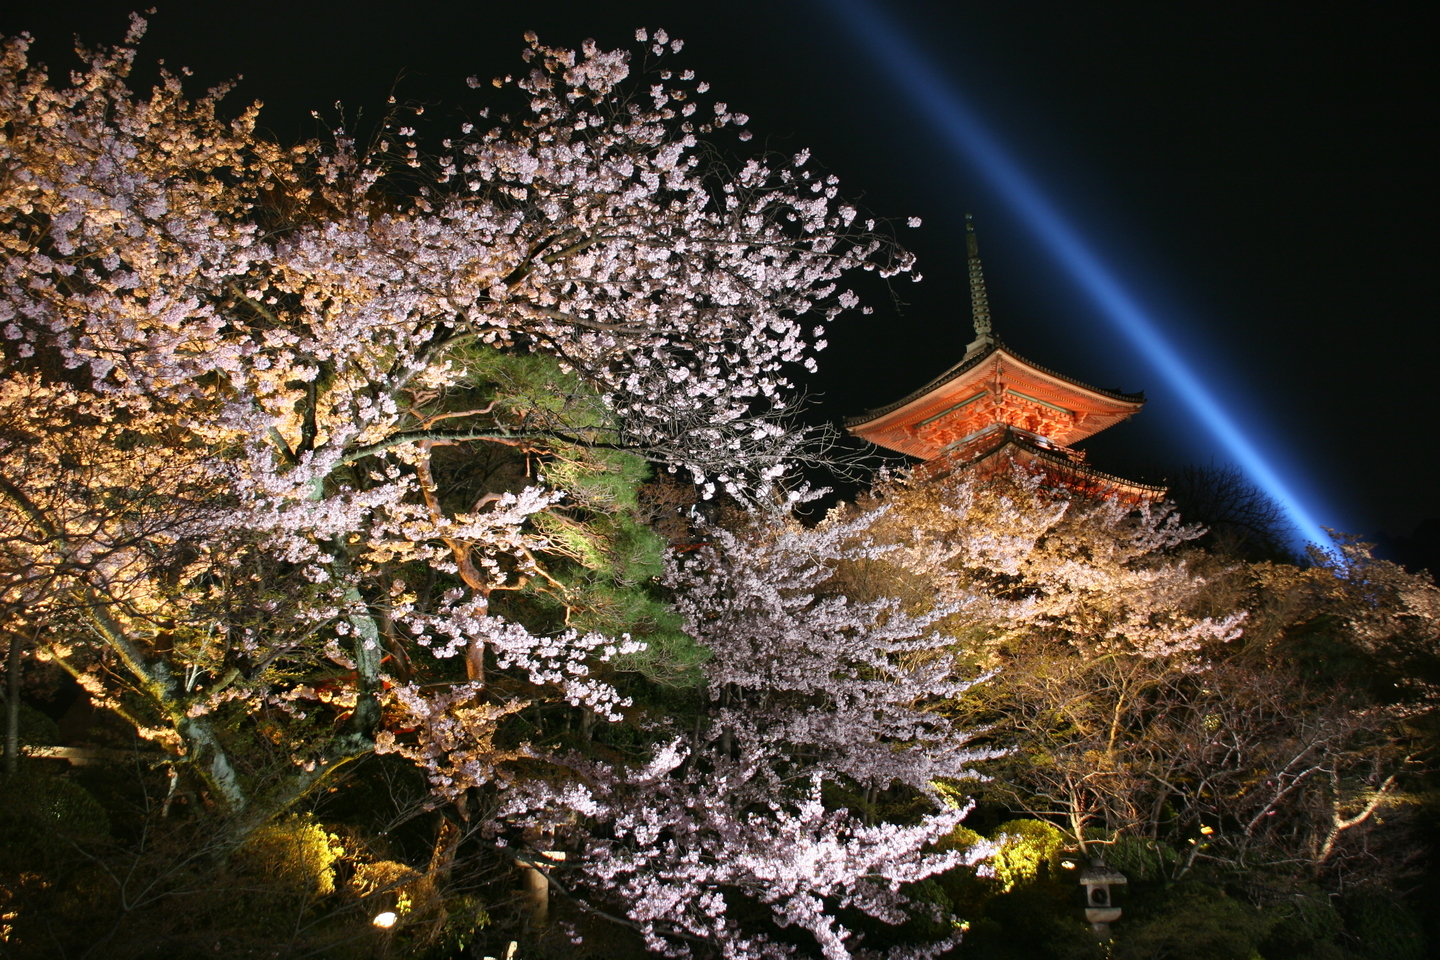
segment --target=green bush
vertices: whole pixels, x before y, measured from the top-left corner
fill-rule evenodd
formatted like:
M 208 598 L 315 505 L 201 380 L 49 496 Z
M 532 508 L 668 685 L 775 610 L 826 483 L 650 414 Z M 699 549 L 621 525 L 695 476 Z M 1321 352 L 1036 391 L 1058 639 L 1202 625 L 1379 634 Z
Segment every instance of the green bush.
M 1125 918 L 1115 926 L 1114 960 L 1150 960 L 1161 957 L 1171 960 L 1260 960 L 1259 947 L 1270 931 L 1271 922 L 1255 907 L 1227 896 L 1220 888 L 1199 884 L 1184 884 L 1142 905 L 1133 903 Z
M 1017 886 L 1013 891 L 995 897 L 986 904 L 984 915 L 973 920 L 956 956 L 965 960 L 1100 960 L 1106 956 L 1105 949 L 1072 907 L 1068 889 L 1059 884 L 1043 883 L 1031 886 Z
M 1378 892 L 1369 892 L 1347 896 L 1340 906 L 1348 934 L 1356 941 L 1356 953 L 1367 960 L 1419 960 L 1432 955 L 1428 948 L 1423 927 L 1415 914 L 1393 896 Z
M 335 865 L 345 852 L 338 838 L 308 815 L 296 815 L 259 828 L 234 855 L 236 866 L 244 872 L 258 873 L 293 894 L 312 897 L 332 894 L 335 890 Z
M 1330 897 L 1322 890 L 1315 888 L 1301 888 L 1265 910 L 1274 924 L 1260 948 L 1265 960 L 1342 960 L 1349 955 L 1335 943 L 1345 927 L 1344 921 L 1333 905 Z
M 63 838 L 102 837 L 108 835 L 110 827 L 109 818 L 101 804 L 84 788 L 63 776 L 57 776 L 22 768 L 22 772 L 0 785 L 0 817 L 7 839 L 13 842 L 23 842 L 22 837 L 43 845 L 63 845 Z
M 1059 876 L 1059 860 L 1066 843 L 1066 836 L 1058 828 L 1044 821 L 1028 819 L 1017 819 L 1002 824 L 995 830 L 993 838 L 1000 847 L 990 861 L 996 877 L 1002 884 L 1007 893 L 1020 883 L 1031 883 L 1043 879 L 1053 879 Z
M 58 725 L 50 717 L 22 702 L 19 706 L 19 740 L 22 745 L 44 746 L 57 745 L 61 742 Z
M 1104 858 L 1108 865 L 1121 872 L 1132 882 L 1167 881 L 1173 869 L 1179 865 L 1183 859 L 1182 854 L 1173 848 L 1157 841 L 1135 837 L 1119 836 L 1106 846 Z

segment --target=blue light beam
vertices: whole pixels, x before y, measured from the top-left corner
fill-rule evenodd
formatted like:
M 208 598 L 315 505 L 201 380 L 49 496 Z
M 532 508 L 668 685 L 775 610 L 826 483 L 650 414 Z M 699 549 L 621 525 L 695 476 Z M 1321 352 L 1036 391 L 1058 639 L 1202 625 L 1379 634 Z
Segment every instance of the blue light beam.
M 1307 507 L 1171 343 L 1166 340 L 1140 303 L 1129 293 L 1030 177 L 1026 176 L 976 114 L 895 25 L 862 0 L 828 0 L 858 40 L 869 49 L 892 80 L 914 97 L 917 107 L 938 127 L 953 152 L 968 161 L 1016 212 L 1084 292 L 1174 387 L 1188 407 L 1259 488 L 1279 503 L 1303 538 L 1325 548 L 1332 541 Z

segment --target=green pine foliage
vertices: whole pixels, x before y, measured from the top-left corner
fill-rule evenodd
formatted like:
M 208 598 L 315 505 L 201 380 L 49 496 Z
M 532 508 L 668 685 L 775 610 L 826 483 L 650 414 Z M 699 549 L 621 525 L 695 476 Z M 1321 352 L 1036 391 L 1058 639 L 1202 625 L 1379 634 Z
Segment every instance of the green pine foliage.
M 522 420 L 561 418 L 572 436 L 595 443 L 551 443 L 537 461 L 534 473 L 547 485 L 566 494 L 557 508 L 535 516 L 533 522 L 549 543 L 547 577 L 532 579 L 528 597 L 534 609 L 552 621 L 552 625 L 619 637 L 627 635 L 646 644 L 646 650 L 616 659 L 615 670 L 638 673 L 659 684 L 694 686 L 708 653 L 691 640 L 657 586 L 669 545 L 645 520 L 639 493 L 654 476 L 652 465 L 633 453 L 605 445 L 603 426 L 607 419 L 602 401 L 552 357 L 483 351 L 476 354 L 474 381 Z

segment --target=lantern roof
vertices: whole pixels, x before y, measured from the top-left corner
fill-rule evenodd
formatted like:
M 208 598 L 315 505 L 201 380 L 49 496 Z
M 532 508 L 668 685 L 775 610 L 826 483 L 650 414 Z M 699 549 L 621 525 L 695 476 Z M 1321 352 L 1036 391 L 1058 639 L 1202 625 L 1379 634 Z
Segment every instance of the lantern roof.
M 1128 879 L 1124 874 L 1105 863 L 1102 858 L 1091 858 L 1088 865 L 1083 869 L 1078 878 L 1078 882 L 1083 885 L 1128 885 Z

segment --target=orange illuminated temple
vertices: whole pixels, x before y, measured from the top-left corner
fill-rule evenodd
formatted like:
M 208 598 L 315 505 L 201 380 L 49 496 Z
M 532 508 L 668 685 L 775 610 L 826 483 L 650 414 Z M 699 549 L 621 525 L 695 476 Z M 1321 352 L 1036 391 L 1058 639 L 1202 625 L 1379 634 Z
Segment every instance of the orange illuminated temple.
M 1143 394 L 1128 394 L 1096 388 L 1042 367 L 1016 354 L 994 337 L 973 226 L 967 215 L 970 287 L 976 338 L 959 364 L 903 399 L 845 421 L 850 433 L 875 444 L 925 461 L 923 470 L 935 476 L 976 472 L 985 477 L 1015 464 L 1044 475 L 1049 483 L 1089 496 L 1116 497 L 1134 502 L 1160 500 L 1166 489 L 1125 480 L 1093 469 L 1072 445 L 1135 414 L 1144 403 Z

